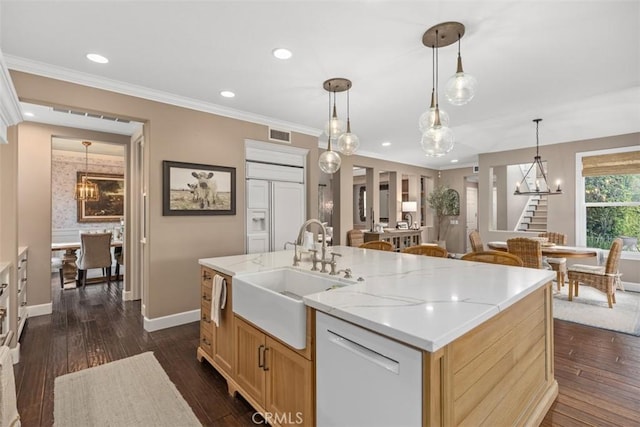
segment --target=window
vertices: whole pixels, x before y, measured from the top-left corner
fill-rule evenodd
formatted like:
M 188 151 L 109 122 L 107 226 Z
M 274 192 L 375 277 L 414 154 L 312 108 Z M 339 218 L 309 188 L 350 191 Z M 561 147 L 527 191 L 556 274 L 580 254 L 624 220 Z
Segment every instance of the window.
M 577 199 L 577 244 L 592 247 L 608 249 L 615 238 L 619 237 L 623 238 L 623 251 L 639 253 L 640 229 L 640 151 L 629 148 L 620 149 L 578 154 Z

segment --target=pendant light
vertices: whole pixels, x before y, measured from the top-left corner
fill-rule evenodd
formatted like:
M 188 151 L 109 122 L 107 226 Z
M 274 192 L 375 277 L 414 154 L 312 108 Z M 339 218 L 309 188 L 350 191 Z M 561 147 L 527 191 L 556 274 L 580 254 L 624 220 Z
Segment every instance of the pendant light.
M 74 198 L 80 201 L 99 201 L 99 192 L 97 184 L 94 183 L 88 180 L 88 148 L 92 143 L 88 141 L 83 141 L 82 143 L 85 148 L 85 167 L 84 176 L 82 176 L 81 182 L 76 183 Z
M 477 82 L 476 78 L 463 71 L 462 61 L 460 51 L 460 40 L 464 34 L 464 26 L 462 26 L 462 30 L 458 34 L 458 46 L 457 69 L 456 73 L 449 79 L 445 87 L 445 95 L 450 103 L 457 106 L 467 104 L 475 95 L 477 86 Z
M 435 77 L 435 49 L 432 49 L 432 84 L 431 101 L 430 108 L 427 110 L 420 116 L 418 126 L 421 133 L 423 133 L 429 129 L 429 128 L 434 126 L 436 114 L 435 113 L 435 81 L 433 80 Z M 449 115 L 445 111 L 440 109 L 439 114 L 440 120 L 442 125 L 448 127 L 449 125 Z
M 338 171 L 341 165 L 341 159 L 338 153 L 332 150 L 332 140 L 336 140 L 338 133 L 344 130 L 344 123 L 338 119 L 336 110 L 335 99 L 336 92 L 341 92 L 348 89 L 347 85 L 350 85 L 350 81 L 345 79 L 328 79 L 323 84 L 324 89 L 329 92 L 329 120 L 325 126 L 325 131 L 328 137 L 328 145 L 327 150 L 322 153 L 319 157 L 318 164 L 321 171 L 328 174 L 332 174 Z M 331 107 L 331 95 L 333 92 L 333 110 Z
M 520 182 L 517 183 L 514 195 L 557 195 L 562 194 L 562 190 L 560 186 L 560 181 L 556 181 L 556 190 L 551 192 L 551 188 L 548 184 L 547 177 L 539 152 L 539 123 L 543 119 L 535 119 L 532 121 L 536 123 L 536 155 L 533 162 Z M 529 173 L 534 172 L 533 176 L 529 177 Z M 540 182 L 540 176 L 543 179 L 543 183 Z M 527 188 L 525 191 L 523 184 L 525 184 Z
M 347 131 L 338 137 L 338 150 L 343 154 L 347 156 L 351 155 L 356 152 L 359 146 L 359 137 L 351 132 L 350 115 L 350 101 L 349 97 L 351 85 L 350 83 L 347 92 Z
M 452 44 L 452 34 L 458 34 L 459 28 L 462 24 L 454 22 L 445 22 L 432 27 L 425 32 L 423 36 L 423 44 L 428 47 L 434 49 L 432 57 L 433 62 L 432 67 L 435 71 L 432 80 L 433 86 L 432 91 L 435 108 L 433 111 L 433 119 L 428 128 L 423 132 L 420 144 L 427 156 L 432 157 L 439 157 L 443 156 L 452 150 L 454 145 L 454 136 L 452 131 L 448 126 L 444 124 L 440 113 L 438 95 L 439 71 L 439 61 L 438 48 Z

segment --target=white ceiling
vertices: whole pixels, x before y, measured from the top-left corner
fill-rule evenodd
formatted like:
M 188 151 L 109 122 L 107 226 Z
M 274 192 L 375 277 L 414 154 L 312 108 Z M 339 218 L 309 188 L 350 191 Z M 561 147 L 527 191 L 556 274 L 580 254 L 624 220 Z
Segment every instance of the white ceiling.
M 352 130 L 361 137 L 360 154 L 433 168 L 450 167 L 452 158 L 460 160 L 455 167 L 477 162 L 477 154 L 535 145 L 534 118 L 541 117 L 540 145 L 640 131 L 640 1 L 631 1 L 253 1 L 140 1 L 136 2 L 4 1 L 1 5 L 1 49 L 10 68 L 64 76 L 124 91 L 169 95 L 187 103 L 262 122 L 274 121 L 278 126 L 320 134 L 328 115 L 328 94 L 322 88 L 323 81 L 336 76 L 352 79 L 351 102 Z M 428 107 L 431 84 L 431 50 L 421 44 L 423 32 L 438 22 L 458 20 L 467 26 L 461 49 L 465 70 L 477 78 L 480 90 L 469 105 L 453 107 L 441 97 L 441 107 L 449 113 L 456 140 L 454 151 L 440 159 L 425 158 L 419 146 L 418 116 Z M 440 88 L 454 71 L 456 50 L 455 45 L 440 49 Z M 291 48 L 294 57 L 283 62 L 270 55 L 275 47 Z M 99 65 L 86 60 L 85 53 L 96 52 L 110 58 L 109 64 Z M 233 90 L 237 97 L 230 99 L 220 97 L 220 90 Z M 345 116 L 344 98 L 338 97 L 338 114 Z M 391 147 L 381 147 L 383 141 L 392 141 Z

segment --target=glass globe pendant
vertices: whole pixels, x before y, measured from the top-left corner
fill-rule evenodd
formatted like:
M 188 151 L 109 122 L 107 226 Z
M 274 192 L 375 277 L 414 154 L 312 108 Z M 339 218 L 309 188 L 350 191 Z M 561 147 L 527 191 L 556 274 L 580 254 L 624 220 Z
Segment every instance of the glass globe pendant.
M 439 157 L 443 156 L 452 150 L 454 145 L 454 135 L 452 130 L 448 127 L 441 124 L 439 118 L 439 110 L 436 106 L 435 118 L 435 122 L 434 126 L 427 129 L 423 134 L 420 143 L 423 150 L 428 157 Z
M 434 90 L 432 90 L 431 100 L 431 104 L 430 108 L 421 115 L 419 119 L 418 127 L 421 133 L 423 133 L 428 129 L 434 126 L 435 120 L 436 110 L 435 105 Z M 440 119 L 442 126 L 449 127 L 449 115 L 443 110 L 439 109 L 439 113 Z
M 319 157 L 318 165 L 322 172 L 329 174 L 333 174 L 339 170 L 341 165 L 341 159 L 338 153 L 337 153 L 331 149 L 331 142 L 329 140 L 328 150 L 322 153 Z
M 356 152 L 359 146 L 359 137 L 351 132 L 350 118 L 349 103 L 349 91 L 347 91 L 347 128 L 346 132 L 341 134 L 338 138 L 337 144 L 338 146 L 338 151 L 347 156 L 351 155 Z
M 458 47 L 457 70 L 455 74 L 447 81 L 445 88 L 445 95 L 450 103 L 457 106 L 463 105 L 472 100 L 475 95 L 477 87 L 477 82 L 476 78 L 468 74 L 463 71 L 462 61 L 460 53 L 460 40 L 461 36 L 459 34 L 458 41 Z

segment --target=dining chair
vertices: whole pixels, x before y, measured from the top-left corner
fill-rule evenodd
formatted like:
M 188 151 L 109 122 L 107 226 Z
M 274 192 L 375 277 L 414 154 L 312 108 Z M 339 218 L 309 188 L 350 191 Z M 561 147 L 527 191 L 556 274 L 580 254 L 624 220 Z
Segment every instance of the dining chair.
M 106 269 L 106 273 L 107 283 L 110 284 L 111 280 L 111 267 L 112 263 L 111 252 L 111 232 L 105 233 L 90 233 L 81 234 L 81 251 L 76 262 L 78 269 L 79 278 L 82 282 L 82 286 L 86 286 L 87 270 L 99 268 Z
M 573 296 L 578 297 L 578 292 L 579 284 L 590 286 L 606 294 L 609 308 L 613 308 L 613 303 L 616 303 L 615 293 L 620 277 L 618 269 L 623 243 L 622 239 L 618 238 L 613 241 L 610 249 L 605 266 L 601 266 L 574 264 L 568 270 L 569 291 L 568 296 L 569 301 L 572 301 Z
M 557 289 L 559 290 L 565 285 L 565 276 L 567 272 L 567 258 L 560 258 L 546 257 L 542 260 L 547 262 L 551 268 L 556 274 Z M 538 234 L 538 237 L 547 238 L 547 242 L 559 245 L 567 246 L 567 234 L 556 232 L 544 232 Z
M 385 251 L 394 251 L 394 245 L 389 242 L 385 241 L 379 241 L 381 240 L 377 241 L 373 241 L 365 242 L 359 245 L 359 248 L 367 249 L 371 249 Z
M 364 234 L 362 230 L 356 229 L 352 229 L 347 232 L 347 242 L 348 246 L 357 247 L 364 243 Z
M 447 258 L 448 254 L 447 250 L 438 246 L 432 245 L 414 245 L 416 246 L 407 247 L 400 252 L 405 253 L 427 256 Z
M 543 268 L 542 258 L 541 241 L 525 238 L 513 238 L 507 240 L 508 252 L 519 257 L 523 262 L 524 267 L 539 269 Z
M 520 257 L 511 253 L 502 251 L 480 251 L 476 252 L 471 252 L 463 255 L 460 259 L 467 261 L 472 261 L 488 263 L 522 267 L 524 264 Z
M 469 233 L 469 238 L 471 246 L 473 252 L 482 252 L 484 251 L 484 247 L 480 234 L 477 230 L 474 230 Z

